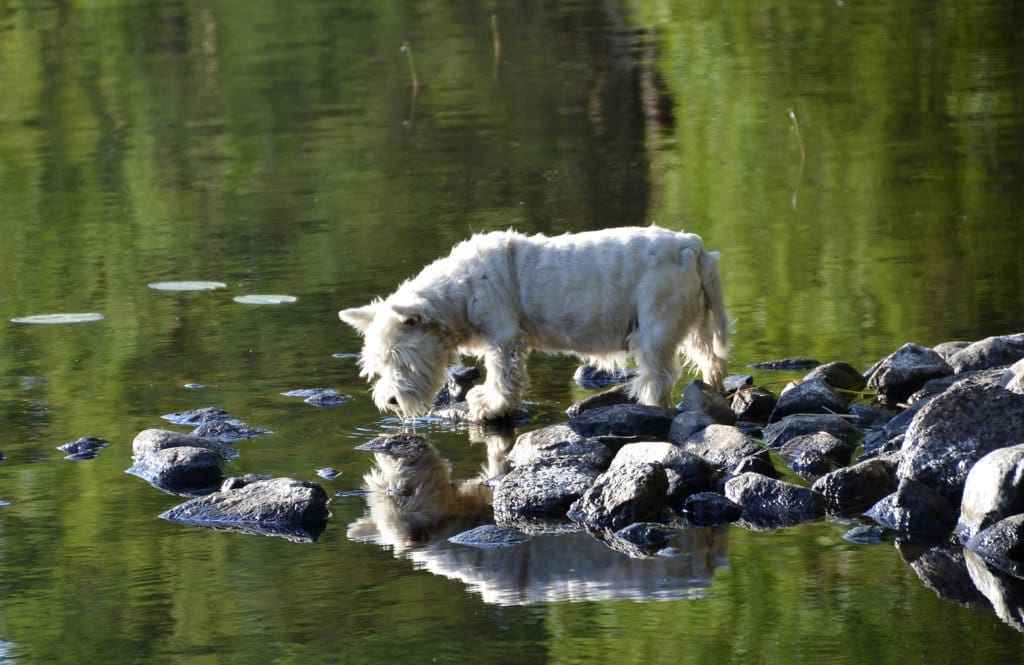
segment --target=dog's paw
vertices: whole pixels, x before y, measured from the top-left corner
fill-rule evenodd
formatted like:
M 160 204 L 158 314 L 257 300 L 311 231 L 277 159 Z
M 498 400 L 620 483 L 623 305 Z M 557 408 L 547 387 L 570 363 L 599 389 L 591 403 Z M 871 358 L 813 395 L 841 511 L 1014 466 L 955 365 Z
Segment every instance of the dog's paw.
M 471 416 L 476 420 L 491 420 L 505 418 L 513 412 L 516 407 L 504 395 L 490 390 L 483 386 L 476 386 L 467 392 L 466 398 Z

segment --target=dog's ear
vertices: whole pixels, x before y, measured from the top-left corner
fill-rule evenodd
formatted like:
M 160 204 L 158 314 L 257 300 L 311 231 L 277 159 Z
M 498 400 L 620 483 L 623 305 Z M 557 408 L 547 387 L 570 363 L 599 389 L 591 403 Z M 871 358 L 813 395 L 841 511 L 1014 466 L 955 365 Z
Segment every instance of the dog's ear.
M 429 308 L 424 300 L 407 303 L 391 303 L 392 310 L 402 319 L 404 324 L 410 326 L 419 326 L 431 320 Z
M 372 323 L 377 309 L 373 303 L 365 306 L 341 310 L 338 314 L 341 320 L 354 328 L 359 334 L 364 334 Z

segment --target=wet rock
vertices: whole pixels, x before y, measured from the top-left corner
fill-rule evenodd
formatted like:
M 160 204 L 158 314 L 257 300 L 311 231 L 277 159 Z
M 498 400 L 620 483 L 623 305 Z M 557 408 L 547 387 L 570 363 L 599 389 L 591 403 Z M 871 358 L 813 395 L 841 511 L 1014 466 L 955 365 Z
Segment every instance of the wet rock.
M 779 473 L 771 458 L 769 448 L 760 448 L 757 451 L 742 458 L 731 471 L 732 474 L 737 475 L 748 472 L 758 473 L 771 478 L 779 478 Z
M 938 490 L 955 506 L 959 506 L 966 476 L 971 467 L 985 455 L 995 449 L 1018 443 L 1024 428 L 1024 396 L 1010 392 L 982 378 L 970 378 L 956 384 L 924 405 L 913 419 L 905 434 L 898 476 L 924 483 Z
M 239 488 L 220 491 L 185 502 L 161 514 L 160 518 L 189 525 L 248 533 L 281 536 L 292 540 L 305 541 L 315 540 L 326 524 L 328 496 L 319 484 L 287 478 L 276 478 L 249 483 Z
M 969 550 L 964 550 L 966 566 L 972 582 L 988 602 L 1000 620 L 1020 632 L 1024 632 L 1024 580 L 1004 572 L 985 563 L 980 557 Z
M 67 443 L 57 447 L 58 450 L 67 453 L 65 459 L 78 461 L 79 460 L 86 460 L 95 458 L 102 449 L 110 445 L 110 442 L 101 438 L 90 436 L 84 436 L 72 442 Z
M 527 432 L 519 436 L 506 458 L 512 466 L 524 466 L 543 459 L 552 459 L 558 457 L 574 457 L 581 458 L 596 470 L 604 471 L 612 460 L 612 454 L 608 447 L 597 441 L 582 437 L 566 424 L 556 424 Z
M 849 530 L 842 536 L 844 540 L 859 544 L 880 544 L 886 540 L 885 531 L 880 527 L 876 525 L 860 525 Z
M 855 427 L 863 431 L 870 430 L 880 430 L 896 416 L 896 413 L 887 409 L 870 404 L 861 402 L 852 405 L 850 408 L 850 415 L 854 416 L 852 423 Z
M 818 432 L 792 438 L 779 449 L 779 454 L 793 471 L 807 479 L 816 479 L 838 468 L 847 466 L 850 462 L 854 447 L 846 441 L 828 432 Z
M 638 403 L 619 387 L 611 390 L 593 395 L 572 405 L 566 410 L 566 414 L 570 419 L 576 418 L 584 412 L 596 408 L 626 404 L 634 404 Z
M 453 365 L 447 369 L 445 384 L 435 398 L 434 408 L 439 408 L 466 401 L 466 395 L 479 378 L 481 373 L 477 366 Z
M 668 440 L 678 445 L 682 445 L 690 438 L 710 425 L 716 424 L 713 418 L 707 414 L 695 411 L 690 411 L 681 413 L 674 418 L 670 427 L 669 432 Z
M 966 542 L 965 547 L 974 553 L 987 564 L 997 569 L 1019 578 L 1024 578 L 1024 514 L 1018 514 L 1003 519 L 977 533 Z
M 682 396 L 682 402 L 679 408 L 684 412 L 697 412 L 706 414 L 719 424 L 732 425 L 736 422 L 736 416 L 729 403 L 720 393 L 709 385 L 699 380 L 694 380 L 685 387 Z
M 825 498 L 820 494 L 810 489 L 754 473 L 745 473 L 729 479 L 725 485 L 725 496 L 743 508 L 742 522 L 747 526 L 758 529 L 782 528 L 821 518 L 825 515 Z
M 307 403 L 311 405 L 323 408 L 335 406 L 345 403 L 350 399 L 350 396 L 342 395 L 338 390 L 327 388 L 311 388 L 307 389 L 298 389 L 282 392 L 281 395 L 286 397 L 301 398 Z
M 270 480 L 274 477 L 266 474 L 247 473 L 242 476 L 232 476 L 225 479 L 221 484 L 220 491 L 226 491 L 240 488 L 252 483 L 265 480 Z
M 762 370 L 785 371 L 802 371 L 812 369 L 820 364 L 817 360 L 809 358 L 799 357 L 790 358 L 759 362 L 749 365 L 750 368 Z
M 710 492 L 700 492 L 687 497 L 681 511 L 685 518 L 693 525 L 699 527 L 711 527 L 731 523 L 741 518 L 743 511 L 742 507 L 721 494 Z
M 816 380 L 821 380 L 834 389 L 846 405 L 850 404 L 860 392 L 865 390 L 867 383 L 862 374 L 851 365 L 843 361 L 834 361 L 817 367 L 805 376 L 803 380 L 805 382 Z
M 666 440 L 673 420 L 677 414 L 675 410 L 636 404 L 624 404 L 590 409 L 581 413 L 577 417 L 570 420 L 569 426 L 580 435 L 588 438 L 597 437 L 611 446 L 620 445 L 630 439 L 637 440 Z
M 941 343 L 932 347 L 943 359 L 949 362 L 954 355 L 961 350 L 972 344 L 970 341 L 950 341 L 948 342 Z
M 515 467 L 498 481 L 494 488 L 493 505 L 495 516 L 500 523 L 511 523 L 521 518 L 564 518 L 569 508 L 593 483 L 599 474 L 588 462 L 576 457 L 562 457 L 549 460 L 541 460 Z
M 699 456 L 711 464 L 729 470 L 733 469 L 743 458 L 758 452 L 761 448 L 753 439 L 734 426 L 712 424 L 692 436 L 681 445 L 681 449 Z
M 188 446 L 177 446 L 158 450 L 141 455 L 136 455 L 133 465 L 125 472 L 145 480 L 155 487 L 171 494 L 186 495 L 205 494 L 216 490 L 224 478 L 225 472 L 225 462 L 222 456 L 210 449 Z
M 1024 394 L 1024 360 L 1016 362 L 1013 366 L 1004 371 L 1000 379 L 1000 384 L 1008 390 L 1018 394 Z
M 952 374 L 954 369 L 934 350 L 914 344 L 908 343 L 877 363 L 869 372 L 867 379 L 867 386 L 878 393 L 880 398 L 892 405 L 904 402 L 913 393 L 923 386 L 926 381 Z
M 896 491 L 897 487 L 894 464 L 884 459 L 871 459 L 846 468 L 837 469 L 819 478 L 812 487 L 826 498 L 830 511 L 841 514 L 854 514 L 868 509 L 886 496 Z
M 138 459 L 144 456 L 163 450 L 180 447 L 188 447 L 208 450 L 226 461 L 236 458 L 240 454 L 234 448 L 210 439 L 181 434 L 173 431 L 153 428 L 144 430 L 138 433 L 133 441 L 133 458 Z
M 166 414 L 160 417 L 178 425 L 198 426 L 205 422 L 216 421 L 228 421 L 240 424 L 242 422 L 234 418 L 227 412 L 222 409 L 215 407 L 203 407 L 203 408 L 185 411 Z
M 334 480 L 340 476 L 341 472 L 336 469 L 332 467 L 326 467 L 322 468 L 316 469 L 315 473 L 320 477 L 326 480 Z
M 770 418 L 769 422 L 777 422 L 788 416 L 800 414 L 828 414 L 847 413 L 847 401 L 840 397 L 832 387 L 821 379 L 812 379 L 800 383 L 782 393 Z
M 956 522 L 956 516 L 946 498 L 928 486 L 910 479 L 901 479 L 896 491 L 875 503 L 865 514 L 881 526 L 905 534 L 925 534 L 940 535 L 950 533 Z
M 862 436 L 862 432 L 851 424 L 848 419 L 835 415 L 793 415 L 772 424 L 765 428 L 763 441 L 771 448 L 781 448 L 786 442 L 795 437 L 820 432 L 830 433 L 852 445 L 856 445 Z
M 694 493 L 710 490 L 714 484 L 714 468 L 700 457 L 667 442 L 640 442 L 626 445 L 617 453 L 608 470 L 610 474 L 616 473 L 618 468 L 624 465 L 650 463 L 664 467 L 668 482 L 667 496 L 670 504 L 674 507 L 681 507 L 684 499 Z
M 763 424 L 767 424 L 777 405 L 777 399 L 770 391 L 761 388 L 745 389 L 738 392 L 733 396 L 731 407 L 736 415 L 738 421 L 748 421 Z
M 966 478 L 960 509 L 960 516 L 956 531 L 959 538 L 965 542 L 978 532 L 1007 517 L 1024 512 L 1024 444 L 994 450 L 983 457 L 972 467 Z
M 599 538 L 613 550 L 623 553 L 632 558 L 645 558 L 651 556 L 671 543 L 677 533 L 676 530 L 663 524 L 651 522 L 640 522 L 631 524 L 611 534 L 605 533 L 600 534 Z
M 905 433 L 916 414 L 927 404 L 928 399 L 914 403 L 887 422 L 880 431 L 871 433 L 864 437 L 863 445 L 864 451 L 859 460 L 861 461 L 899 451 L 902 447 Z
M 1024 357 L 1024 333 L 990 337 L 971 344 L 958 352 L 950 359 L 949 364 L 955 372 L 960 373 L 975 370 L 984 370 L 1013 364 Z
M 728 396 L 741 390 L 749 389 L 754 387 L 754 379 L 752 375 L 743 374 L 745 375 L 728 375 L 723 381 L 723 390 L 725 395 Z
M 211 420 L 202 423 L 190 432 L 190 436 L 209 439 L 227 444 L 249 439 L 265 434 L 273 433 L 270 430 L 250 427 L 232 420 Z
M 617 530 L 636 522 L 659 521 L 667 502 L 668 482 L 664 468 L 656 464 L 626 462 L 599 476 L 594 482 L 570 508 L 567 514 L 570 519 L 584 523 L 590 528 Z
M 518 529 L 510 526 L 492 525 L 483 525 L 448 538 L 449 542 L 481 549 L 501 549 L 513 547 L 528 542 L 530 538 Z
M 602 369 L 593 365 L 585 364 L 578 367 L 574 374 L 573 379 L 580 387 L 588 390 L 606 388 L 612 385 L 624 383 L 633 379 L 637 374 L 636 370 L 628 369 L 616 369 L 612 370 Z
M 941 598 L 970 606 L 985 606 L 985 600 L 973 584 L 967 568 L 964 549 L 953 541 L 943 540 L 935 544 L 923 544 L 913 541 L 897 541 L 897 547 L 903 559 L 908 563 L 924 584 Z
M 427 440 L 419 435 L 402 433 L 382 436 L 355 447 L 355 450 L 385 455 L 396 458 L 417 459 L 430 451 L 431 447 Z

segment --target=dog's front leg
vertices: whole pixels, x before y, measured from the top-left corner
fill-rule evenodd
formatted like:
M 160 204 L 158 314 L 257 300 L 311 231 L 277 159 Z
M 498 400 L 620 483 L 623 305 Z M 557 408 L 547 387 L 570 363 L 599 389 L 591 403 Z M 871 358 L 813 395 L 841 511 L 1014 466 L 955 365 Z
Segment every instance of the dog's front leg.
M 467 394 L 471 415 L 478 420 L 486 420 L 500 418 L 510 415 L 521 405 L 523 396 L 528 386 L 528 375 L 526 369 L 527 348 L 521 339 L 512 339 L 489 348 L 484 357 L 486 372 L 486 379 L 484 384 L 471 389 Z

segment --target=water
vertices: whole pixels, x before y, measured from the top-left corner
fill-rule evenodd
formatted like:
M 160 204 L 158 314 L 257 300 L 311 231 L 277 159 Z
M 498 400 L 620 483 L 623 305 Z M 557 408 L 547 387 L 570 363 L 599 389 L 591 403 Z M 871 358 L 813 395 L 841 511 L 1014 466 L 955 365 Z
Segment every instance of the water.
M 863 546 L 840 539 L 848 524 L 824 522 L 773 534 L 734 529 L 682 534 L 676 559 L 631 560 L 584 536 L 539 537 L 515 551 L 480 552 L 447 544 L 442 535 L 480 522 L 471 509 L 458 521 L 410 530 L 360 494 L 333 499 L 329 524 L 315 544 L 194 529 L 155 518 L 178 501 L 129 475 L 131 440 L 142 428 L 171 426 L 160 415 L 213 404 L 274 434 L 239 443 L 230 473 L 266 473 L 319 481 L 331 493 L 361 489 L 373 460 L 353 446 L 399 425 L 373 409 L 352 357 L 360 341 L 336 320 L 336 311 L 384 293 L 472 231 L 510 227 L 550 233 L 650 222 L 695 231 L 721 253 L 728 309 L 736 321 L 734 367 L 793 354 L 845 360 L 863 368 L 908 340 L 924 344 L 1024 330 L 1022 175 L 1021 11 L 1012 3 L 677 3 L 635 1 L 616 4 L 410 3 L 7 3 L 0 14 L 0 322 L 0 500 L 0 626 L 0 662 L 445 662 L 990 663 L 1016 660 L 1023 638 L 985 607 L 946 600 L 927 587 L 892 545 Z M 569 359 L 533 357 L 533 426 L 560 421 L 565 406 L 587 394 L 574 386 Z M 422 428 L 459 481 L 473 478 L 507 442 L 433 424 Z M 55 447 L 89 434 L 112 441 L 94 460 L 68 461 Z M 331 387 L 353 399 L 323 410 L 280 392 Z M 55 313 L 102 313 L 100 321 L 48 325 L 10 324 L 12 318 Z M 153 290 L 151 282 L 222 281 L 224 289 L 190 292 Z M 291 295 L 295 302 L 245 305 L 236 296 Z M 343 472 L 332 482 L 315 476 L 326 465 Z M 406 42 L 419 83 L 413 95 Z

